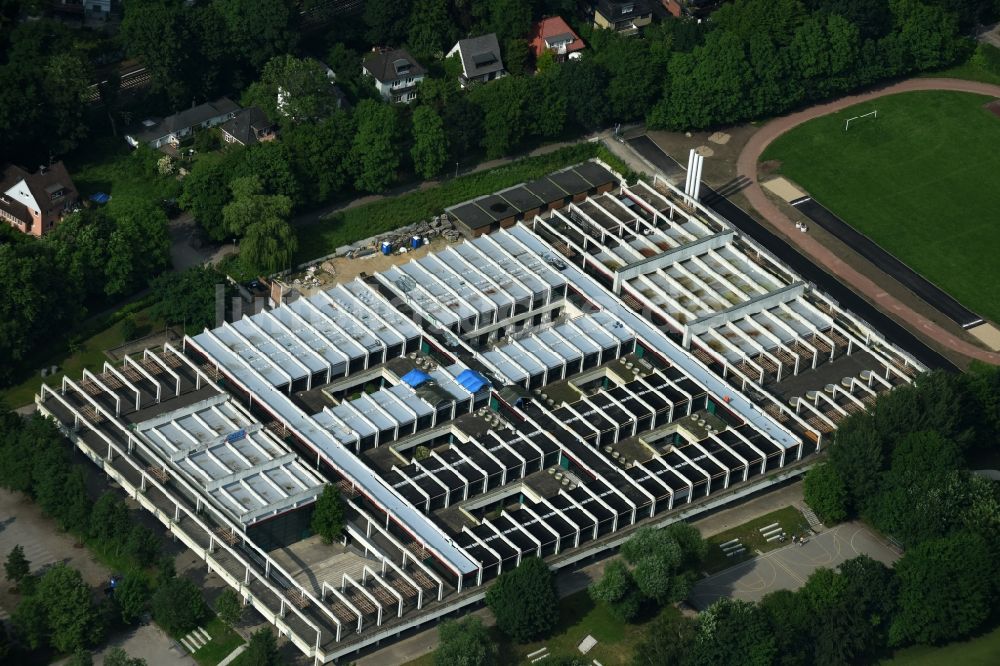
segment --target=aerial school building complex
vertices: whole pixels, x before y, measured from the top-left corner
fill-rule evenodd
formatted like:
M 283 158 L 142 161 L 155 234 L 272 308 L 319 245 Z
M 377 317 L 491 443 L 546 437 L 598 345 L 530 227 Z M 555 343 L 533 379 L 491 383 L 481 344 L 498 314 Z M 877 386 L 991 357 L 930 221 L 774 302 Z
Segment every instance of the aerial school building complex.
M 37 409 L 57 420 L 72 440 L 316 663 L 335 661 L 482 599 L 491 580 L 534 554 L 560 569 L 620 544 L 641 525 L 664 525 L 741 497 L 800 473 L 842 417 L 867 408 L 878 394 L 909 382 L 924 368 L 698 203 L 694 195 L 658 180 L 617 185 L 549 207 L 530 198 L 533 216 L 434 253 L 185 339 L 182 347 L 169 345 L 40 392 Z M 311 507 L 325 482 L 339 486 L 350 513 L 343 544 L 323 545 L 307 531 Z M 574 173 L 607 169 L 593 161 Z

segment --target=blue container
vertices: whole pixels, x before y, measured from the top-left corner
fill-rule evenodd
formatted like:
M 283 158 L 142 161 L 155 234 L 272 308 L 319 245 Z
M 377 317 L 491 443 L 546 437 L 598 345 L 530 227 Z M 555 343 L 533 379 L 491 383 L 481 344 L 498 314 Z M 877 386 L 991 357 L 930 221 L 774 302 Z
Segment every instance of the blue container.
M 381 245 L 381 251 L 383 255 L 390 255 L 393 249 L 392 247 L 392 243 L 388 241 L 383 241 Z
M 416 235 L 411 238 L 411 248 L 415 250 L 422 246 L 422 238 Z

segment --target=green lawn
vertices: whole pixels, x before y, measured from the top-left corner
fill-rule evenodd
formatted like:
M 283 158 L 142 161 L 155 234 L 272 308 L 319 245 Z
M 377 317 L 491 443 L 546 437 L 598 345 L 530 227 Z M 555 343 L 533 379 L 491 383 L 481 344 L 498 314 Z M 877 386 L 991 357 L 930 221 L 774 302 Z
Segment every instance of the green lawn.
M 757 551 L 766 552 L 785 544 L 776 541 L 766 542 L 759 529 L 778 522 L 789 536 L 800 534 L 809 529 L 807 521 L 796 507 L 788 506 L 713 536 L 707 539 L 708 551 L 702 569 L 709 574 L 724 570 L 738 563 L 756 556 Z M 746 550 L 741 556 L 727 557 L 719 545 L 730 541 L 737 537 Z
M 53 386 L 59 386 L 63 376 L 68 374 L 70 378 L 78 381 L 84 368 L 96 372 L 101 370 L 106 357 L 104 351 L 124 343 L 121 328 L 123 324 L 119 321 L 83 341 L 75 348 L 63 343 L 44 362 L 38 364 L 39 368 L 58 365 L 60 370 L 55 374 L 42 378 L 37 371 L 24 381 L 0 392 L 0 400 L 9 407 L 14 408 L 32 403 L 35 395 L 43 382 Z M 162 328 L 162 322 L 152 322 L 147 310 L 138 311 L 135 316 L 138 328 L 138 335 L 143 335 L 156 328 Z
M 947 92 L 911 92 L 887 97 L 808 122 L 776 140 L 761 159 L 780 161 L 779 171 L 806 189 L 809 194 L 972 310 L 995 321 L 1000 321 L 1000 290 L 994 289 L 1000 237 L 996 224 L 1000 201 L 1000 188 L 995 185 L 1000 169 L 1000 118 L 981 107 L 991 98 L 971 94 Z M 878 118 L 853 123 L 847 133 L 844 129 L 845 119 L 878 109 Z
M 586 656 L 586 661 L 596 660 L 605 666 L 614 666 L 630 664 L 636 644 L 642 639 L 646 624 L 627 624 L 613 617 L 605 605 L 594 603 L 584 590 L 565 597 L 560 603 L 560 623 L 553 635 L 544 640 L 522 645 L 512 643 L 492 626 L 490 630 L 498 647 L 498 665 L 507 666 L 528 663 L 527 655 L 546 646 L 552 656 L 571 656 L 582 657 L 576 646 L 589 634 L 599 642 Z M 406 666 L 434 666 L 434 654 L 430 653 L 407 663 Z M 679 612 L 673 607 L 668 606 L 659 612 L 663 614 L 675 614 Z
M 1000 661 L 1000 626 L 991 632 L 964 642 L 957 642 L 941 647 L 916 646 L 897 651 L 892 658 L 881 662 L 885 666 L 938 666 L 942 664 L 953 664 L 957 666 L 992 666 Z
M 245 641 L 239 635 L 217 617 L 213 617 L 204 627 L 212 639 L 206 645 L 196 651 L 192 655 L 196 662 L 202 666 L 215 666 Z

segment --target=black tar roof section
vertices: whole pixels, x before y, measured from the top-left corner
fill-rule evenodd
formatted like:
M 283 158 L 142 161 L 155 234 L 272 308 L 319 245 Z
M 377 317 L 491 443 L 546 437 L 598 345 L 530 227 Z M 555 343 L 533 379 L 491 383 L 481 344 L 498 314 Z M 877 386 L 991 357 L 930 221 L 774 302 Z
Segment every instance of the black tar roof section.
M 554 183 L 569 194 L 573 195 L 585 192 L 589 190 L 591 185 L 572 168 L 569 168 L 549 175 L 548 178 Z
M 486 213 L 492 216 L 497 220 L 509 217 L 517 214 L 523 212 L 510 204 L 506 199 L 500 196 L 494 194 L 480 198 L 476 202 Z
M 615 182 L 615 177 L 610 171 L 594 161 L 586 161 L 530 182 L 512 187 L 494 194 L 481 197 L 474 200 L 458 204 L 445 211 L 470 229 L 479 229 L 505 218 L 537 208 L 544 204 L 560 201 L 566 197 L 587 192 L 591 189 Z
M 525 184 L 525 187 L 545 202 L 549 203 L 563 199 L 568 193 L 556 184 L 546 177 L 543 177 Z
M 485 212 L 474 202 L 469 202 L 460 205 L 448 211 L 452 216 L 470 228 L 475 229 L 489 226 L 496 220 Z
M 498 193 L 504 199 L 520 212 L 524 212 L 539 207 L 546 202 L 522 185 L 518 185 Z
M 615 182 L 615 178 L 612 173 L 596 162 L 588 161 L 573 167 L 574 171 L 590 183 L 592 187 L 599 187 L 606 184 Z

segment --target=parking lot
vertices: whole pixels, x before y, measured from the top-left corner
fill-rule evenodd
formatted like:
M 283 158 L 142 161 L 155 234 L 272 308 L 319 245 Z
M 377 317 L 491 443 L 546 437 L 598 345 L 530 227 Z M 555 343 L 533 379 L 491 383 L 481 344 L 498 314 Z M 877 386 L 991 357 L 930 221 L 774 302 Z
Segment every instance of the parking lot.
M 843 562 L 862 553 L 891 566 L 900 555 L 887 546 L 862 524 L 853 522 L 841 525 L 812 537 L 803 545 L 792 544 L 770 552 L 699 581 L 694 587 L 689 598 L 692 604 L 701 611 L 722 596 L 756 602 L 770 592 L 781 589 L 797 589 L 803 585 L 811 573 L 821 567 L 834 568 Z

